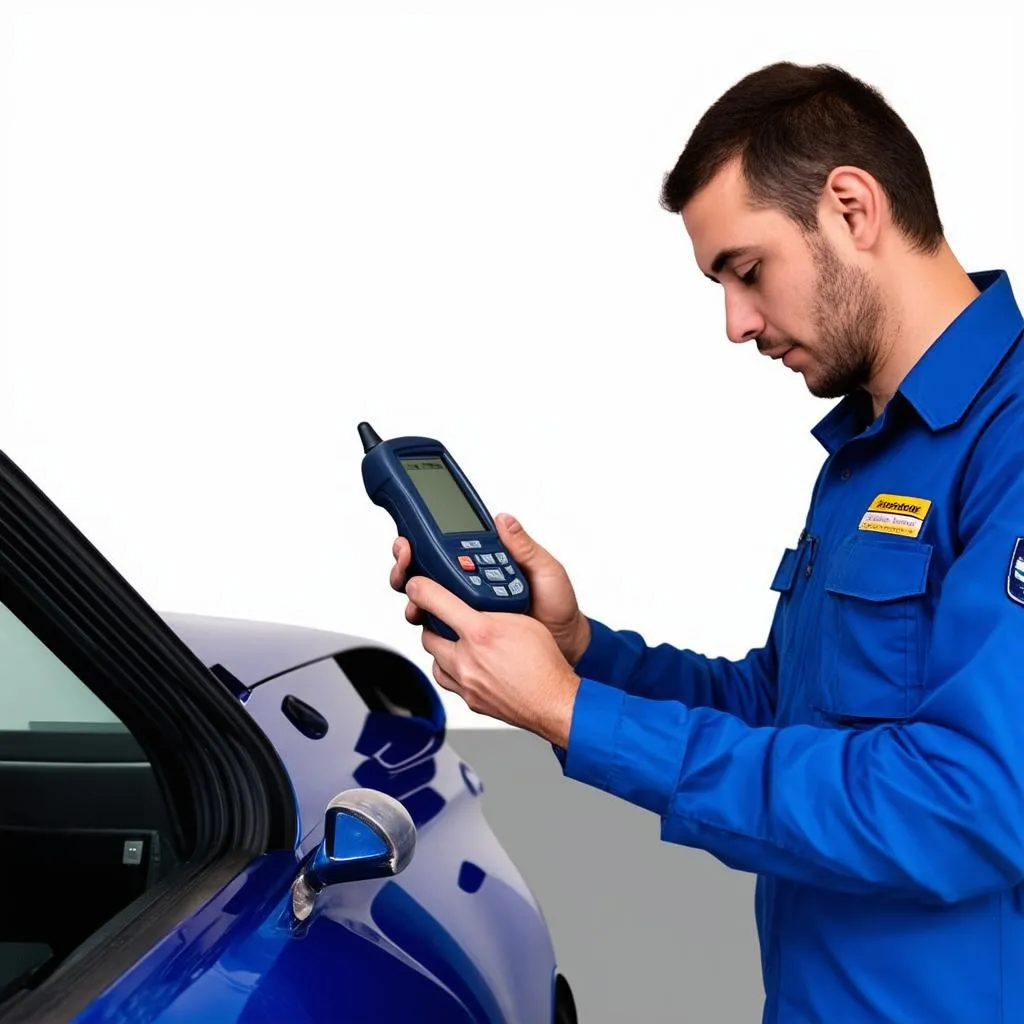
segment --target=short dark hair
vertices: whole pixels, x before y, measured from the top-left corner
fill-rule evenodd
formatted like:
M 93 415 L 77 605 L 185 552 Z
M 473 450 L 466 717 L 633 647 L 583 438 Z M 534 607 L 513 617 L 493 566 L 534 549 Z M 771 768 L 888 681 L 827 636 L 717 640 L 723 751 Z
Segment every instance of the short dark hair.
M 934 253 L 944 237 L 928 166 L 918 141 L 878 91 L 838 67 L 826 64 L 808 66 L 782 61 L 753 72 L 731 87 L 701 116 L 673 170 L 664 176 L 660 205 L 676 214 L 727 163 L 738 156 L 753 203 L 780 209 L 810 235 L 818 231 L 817 210 L 828 175 L 836 166 L 854 165 L 874 176 L 887 197 L 894 222 L 918 250 Z

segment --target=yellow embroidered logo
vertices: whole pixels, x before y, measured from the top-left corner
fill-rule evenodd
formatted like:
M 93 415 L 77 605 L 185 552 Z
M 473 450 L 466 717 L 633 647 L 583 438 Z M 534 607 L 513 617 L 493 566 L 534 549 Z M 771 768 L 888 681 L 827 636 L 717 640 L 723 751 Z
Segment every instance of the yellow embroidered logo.
M 931 500 L 892 494 L 879 494 L 872 502 L 860 521 L 859 529 L 869 531 L 888 533 L 910 537 L 917 537 L 932 504 Z

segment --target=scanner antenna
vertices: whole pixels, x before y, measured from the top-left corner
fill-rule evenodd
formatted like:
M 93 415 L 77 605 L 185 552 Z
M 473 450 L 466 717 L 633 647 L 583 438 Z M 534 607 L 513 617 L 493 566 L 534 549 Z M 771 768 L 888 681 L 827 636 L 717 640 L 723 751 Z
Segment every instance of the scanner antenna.
M 364 448 L 364 454 L 369 452 L 373 448 L 380 443 L 382 440 L 369 423 L 364 421 L 358 424 L 358 432 Z

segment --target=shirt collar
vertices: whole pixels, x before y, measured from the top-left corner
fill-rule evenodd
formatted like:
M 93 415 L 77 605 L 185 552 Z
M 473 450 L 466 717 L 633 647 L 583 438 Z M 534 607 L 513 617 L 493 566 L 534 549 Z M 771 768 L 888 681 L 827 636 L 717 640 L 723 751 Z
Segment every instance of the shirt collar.
M 980 293 L 943 332 L 917 362 L 897 389 L 931 431 L 936 431 L 957 423 L 1015 342 L 1024 326 L 1024 319 L 1015 299 L 1007 273 L 997 270 L 969 274 Z M 859 391 L 846 397 L 813 428 L 812 434 L 830 454 L 869 425 L 871 421 L 870 397 L 864 392 Z

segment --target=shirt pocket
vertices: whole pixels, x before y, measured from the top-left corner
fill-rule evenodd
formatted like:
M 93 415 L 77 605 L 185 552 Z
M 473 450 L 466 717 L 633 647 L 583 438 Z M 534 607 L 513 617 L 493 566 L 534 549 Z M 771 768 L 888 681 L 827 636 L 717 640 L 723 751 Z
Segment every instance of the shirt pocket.
M 776 641 L 781 654 L 786 654 L 790 650 L 795 634 L 790 606 L 790 600 L 800 556 L 797 550 L 790 548 L 785 548 L 770 588 L 780 596 L 774 625 L 777 632 Z
M 925 598 L 932 545 L 898 539 L 891 541 L 856 533 L 843 542 L 832 559 L 824 583 L 820 657 L 820 699 L 818 709 L 828 717 L 853 720 L 899 720 L 913 713 L 923 692 Z
M 784 594 L 792 588 L 799 556 L 798 550 L 786 548 L 783 554 L 770 587 L 774 591 Z

